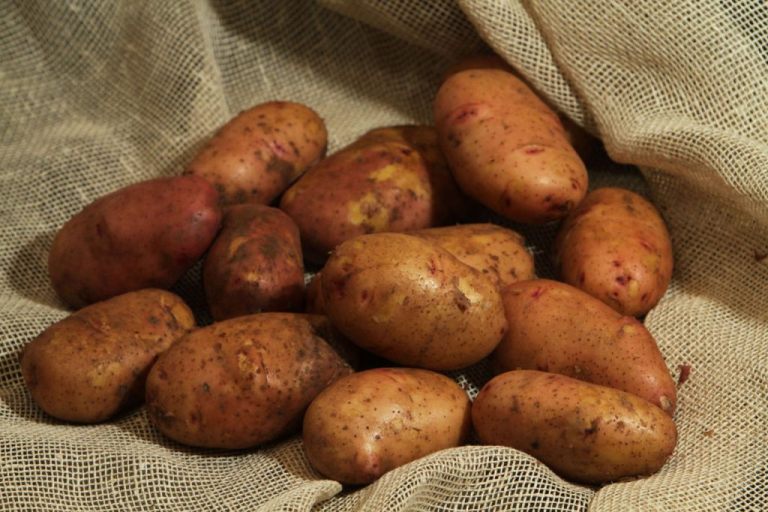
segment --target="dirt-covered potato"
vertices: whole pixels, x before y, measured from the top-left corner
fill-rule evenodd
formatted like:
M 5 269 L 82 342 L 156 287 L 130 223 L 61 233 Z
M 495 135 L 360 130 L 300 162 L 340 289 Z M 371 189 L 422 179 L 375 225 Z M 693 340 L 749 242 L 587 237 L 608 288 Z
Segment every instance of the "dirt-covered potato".
M 307 410 L 303 425 L 303 439 L 305 451 L 311 464 L 326 477 L 348 484 L 368 484 L 389 471 L 411 461 L 442 449 L 459 446 L 466 440 L 470 427 L 470 403 L 466 393 L 452 380 L 440 374 L 426 370 L 407 368 L 378 368 L 353 374 L 338 380 L 318 395 Z
M 48 270 L 54 289 L 63 301 L 72 307 L 77 308 L 131 291 L 147 288 L 169 288 L 200 258 L 210 245 L 220 226 L 221 217 L 216 191 L 203 179 L 190 176 L 155 179 L 131 185 L 99 198 L 70 219 L 58 232 L 53 242 L 48 259 Z
M 147 408 L 150 420 L 164 435 L 183 444 L 200 447 L 235 449 L 252 447 L 291 433 L 299 426 L 305 409 L 319 392 L 336 379 L 351 372 L 350 368 L 322 337 L 329 331 L 326 317 L 289 313 L 261 313 L 234 318 L 199 329 L 182 338 L 160 357 L 148 376 L 146 390 Z
M 282 210 L 262 205 L 244 204 L 227 208 L 222 229 L 208 253 L 203 266 L 203 281 L 208 305 L 214 319 L 219 320 L 265 311 L 293 311 L 302 308 L 304 297 L 304 269 L 298 227 Z
M 654 339 L 645 326 L 633 317 L 622 315 L 597 299 L 567 284 L 549 280 L 531 280 L 513 284 L 503 289 L 502 294 L 509 329 L 492 355 L 496 373 L 517 369 L 530 369 L 556 373 L 629 392 L 648 400 L 672 415 L 676 405 L 676 391 L 675 384 Z
M 640 316 L 646 313 L 656 305 L 668 288 L 673 268 L 673 256 L 670 238 L 663 219 L 652 204 L 634 192 L 620 188 L 600 188 L 590 193 L 579 207 L 564 221 L 555 241 L 555 260 L 564 281 L 585 291 L 625 315 Z
M 177 296 L 164 290 L 146 289 L 124 294 L 83 308 L 51 326 L 24 347 L 20 360 L 24 381 L 34 400 L 46 413 L 63 420 L 81 423 L 94 423 L 106 420 L 143 400 L 146 375 L 159 354 L 196 325 L 190 308 Z
M 248 110 L 242 112 L 223 126 L 185 169 L 184 173 L 200 176 L 211 182 L 218 191 L 223 205 L 246 203 L 268 204 L 288 187 L 292 182 L 324 156 L 327 142 L 327 132 L 323 121 L 316 112 L 302 104 L 284 101 L 274 101 L 257 105 Z
M 282 197 L 280 207 L 298 223 L 307 260 L 324 261 L 331 250 L 341 242 L 359 235 L 380 232 L 400 232 L 447 224 L 462 216 L 466 208 L 466 199 L 459 191 L 437 145 L 437 135 L 431 126 L 400 126 L 372 130 L 350 145 L 325 159 L 299 179 Z
M 434 103 L 434 114 L 440 145 L 460 187 L 466 194 L 505 217 L 519 222 L 541 223 L 562 218 L 581 202 L 587 190 L 588 178 L 585 166 L 572 146 L 558 116 L 521 80 L 499 59 L 484 57 L 461 64 L 449 75 L 440 88 Z
M 500 292 L 493 279 L 465 264 L 437 245 L 419 237 L 398 233 L 380 233 L 361 236 L 343 243 L 337 248 L 322 270 L 320 286 L 324 308 L 334 325 L 353 342 L 377 355 L 404 365 L 437 370 L 451 370 L 466 367 L 479 361 L 493 350 L 506 330 L 506 326 Z
M 534 259 L 525 246 L 524 237 L 512 230 L 497 225 L 487 224 L 467 224 L 427 229 L 408 233 L 430 240 L 449 252 L 466 264 L 488 275 L 501 287 L 519 281 L 535 278 Z
M 481 443 L 513 447 L 534 456 L 563 477 L 576 482 L 595 484 L 605 483 L 629 477 L 647 476 L 658 471 L 674 451 L 677 439 L 676 427 L 672 419 L 658 407 L 630 393 L 585 382 L 562 375 L 528 370 L 518 370 L 504 373 L 492 379 L 481 389 L 472 406 L 472 421 Z

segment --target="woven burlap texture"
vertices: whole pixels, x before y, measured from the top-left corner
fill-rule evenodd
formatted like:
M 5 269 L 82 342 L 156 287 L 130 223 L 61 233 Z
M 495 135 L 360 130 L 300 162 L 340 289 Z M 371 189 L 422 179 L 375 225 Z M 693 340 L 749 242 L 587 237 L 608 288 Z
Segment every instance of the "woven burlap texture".
M 442 510 L 713 510 L 768 510 L 768 112 L 768 9 L 763 2 L 704 0 L 673 1 L 519 2 L 512 0 L 359 0 L 125 1 L 121 2 L 5 0 L 0 18 L 0 266 L 0 510 L 280 510 L 369 511 Z M 669 221 L 677 266 L 669 292 L 645 320 L 676 377 L 679 365 L 691 365 L 690 379 L 679 387 L 677 451 L 661 472 L 650 478 L 593 489 L 566 483 L 533 458 L 510 449 L 472 446 L 441 452 L 394 471 L 368 487 L 348 490 L 312 471 L 297 437 L 247 452 L 225 453 L 187 449 L 164 439 L 152 429 L 142 408 L 97 426 L 67 426 L 40 413 L 24 389 L 18 363 L 20 347 L 67 313 L 52 291 L 45 268 L 53 233 L 74 213 L 100 195 L 139 180 L 177 173 L 216 128 L 241 109 L 270 99 L 289 99 L 311 105 L 327 121 L 332 151 L 374 126 L 431 120 L 431 103 L 443 71 L 459 56 L 476 50 L 485 43 L 509 61 L 556 107 L 602 139 L 613 161 L 640 166 L 651 196 Z M 636 175 L 603 159 L 589 165 L 595 181 L 637 183 Z M 202 316 L 204 305 L 194 271 L 176 287 Z M 545 248 L 553 227 L 525 231 L 547 276 Z M 482 365 L 454 376 L 473 394 L 488 374 Z

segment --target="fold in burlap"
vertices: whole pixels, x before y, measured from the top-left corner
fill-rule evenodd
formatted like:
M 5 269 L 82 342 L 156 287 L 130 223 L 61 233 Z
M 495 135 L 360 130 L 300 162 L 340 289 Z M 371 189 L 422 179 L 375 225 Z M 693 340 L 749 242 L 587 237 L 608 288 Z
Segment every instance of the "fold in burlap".
M 768 9 L 763 2 L 727 1 L 563 2 L 372 0 L 269 1 L 49 2 L 5 2 L 0 23 L 0 182 L 2 189 L 0 321 L 0 505 L 3 510 L 410 510 L 761 510 L 768 508 L 768 103 Z M 679 390 L 677 451 L 661 472 L 650 478 L 592 489 L 564 482 L 531 457 L 510 449 L 472 446 L 440 452 L 387 474 L 372 486 L 349 490 L 312 472 L 296 438 L 239 454 L 186 449 L 158 436 L 140 408 L 101 426 L 70 426 L 42 415 L 24 390 L 17 359 L 21 346 L 66 313 L 47 282 L 46 259 L 52 236 L 67 218 L 98 196 L 138 180 L 177 173 L 216 127 L 242 108 L 271 99 L 288 99 L 312 105 L 328 123 L 332 151 L 372 127 L 405 122 L 430 122 L 432 100 L 443 71 L 459 56 L 477 51 L 484 42 L 505 58 L 557 108 L 601 138 L 613 161 L 639 166 L 671 229 L 677 265 L 670 291 L 646 320 L 675 376 L 679 365 L 691 365 L 691 377 Z M 636 173 L 599 158 L 589 164 L 593 182 L 643 186 Z M 546 252 L 554 227 L 524 228 L 544 275 L 549 275 Z M 204 305 L 194 271 L 177 288 L 202 315 Z M 455 376 L 473 393 L 489 375 L 481 365 Z

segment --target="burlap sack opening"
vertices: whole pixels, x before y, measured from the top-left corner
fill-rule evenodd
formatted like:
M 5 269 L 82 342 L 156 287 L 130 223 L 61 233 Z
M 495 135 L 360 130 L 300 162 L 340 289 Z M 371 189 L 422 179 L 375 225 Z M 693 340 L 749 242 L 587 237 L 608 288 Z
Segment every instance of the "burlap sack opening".
M 204 1 L 56 2 L 4 2 L 0 19 L 0 184 L 2 191 L 0 234 L 0 507 L 4 510 L 610 510 L 762 510 L 768 508 L 768 82 L 768 8 L 761 2 L 724 1 L 566 2 L 367 0 Z M 390 473 L 369 487 L 345 490 L 311 470 L 296 437 L 244 453 L 216 453 L 187 449 L 159 437 L 140 408 L 102 426 L 71 426 L 49 419 L 34 406 L 23 388 L 17 360 L 20 347 L 66 313 L 47 283 L 46 256 L 54 231 L 71 215 L 99 195 L 141 179 L 176 173 L 216 127 L 242 108 L 277 97 L 308 103 L 327 120 L 332 151 L 373 126 L 431 120 L 431 102 L 443 70 L 458 56 L 476 51 L 484 42 L 502 55 L 562 112 L 601 137 L 613 161 L 640 166 L 648 188 L 636 172 L 599 158 L 589 164 L 594 184 L 619 183 L 647 191 L 668 218 L 678 262 L 670 291 L 646 320 L 675 376 L 683 363 L 692 366 L 691 378 L 679 389 L 679 445 L 671 461 L 654 477 L 592 489 L 564 482 L 531 457 L 508 449 L 474 446 L 441 452 Z M 553 232 L 549 228 L 525 230 L 546 276 L 546 247 Z M 193 271 L 176 289 L 204 316 L 197 277 Z M 473 393 L 488 375 L 482 365 L 454 376 Z

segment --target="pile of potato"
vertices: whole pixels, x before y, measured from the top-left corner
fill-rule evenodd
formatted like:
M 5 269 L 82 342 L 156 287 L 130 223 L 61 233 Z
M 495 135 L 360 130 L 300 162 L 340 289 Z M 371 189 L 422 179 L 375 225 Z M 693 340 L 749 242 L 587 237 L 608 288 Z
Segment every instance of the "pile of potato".
M 319 473 L 347 484 L 367 484 L 394 468 L 435 451 L 469 442 L 510 446 L 535 456 L 565 478 L 583 483 L 603 483 L 657 472 L 676 445 L 675 386 L 653 337 L 637 318 L 653 308 L 667 289 L 672 270 L 672 250 L 664 222 L 651 204 L 631 191 L 611 187 L 588 192 L 588 172 L 557 115 L 498 59 L 482 57 L 463 62 L 448 75 L 435 100 L 435 125 L 376 128 L 327 158 L 324 121 L 308 107 L 290 102 L 266 102 L 238 115 L 216 133 L 180 176 L 150 180 L 120 189 L 90 204 L 61 227 L 50 250 L 49 275 L 59 297 L 76 311 L 29 342 L 21 356 L 22 373 L 33 399 L 51 416 L 76 423 L 102 422 L 145 400 L 150 422 L 167 437 L 190 446 L 226 449 L 251 448 L 301 430 L 307 457 Z M 533 259 L 519 233 L 498 225 L 470 222 L 479 204 L 512 221 L 526 223 L 562 222 L 553 253 L 562 282 L 536 278 Z M 214 324 L 197 328 L 191 309 L 168 289 L 201 258 L 204 290 Z M 441 372 L 464 369 L 487 358 L 496 374 L 471 402 L 465 390 Z M 305 290 L 305 259 L 320 269 Z

